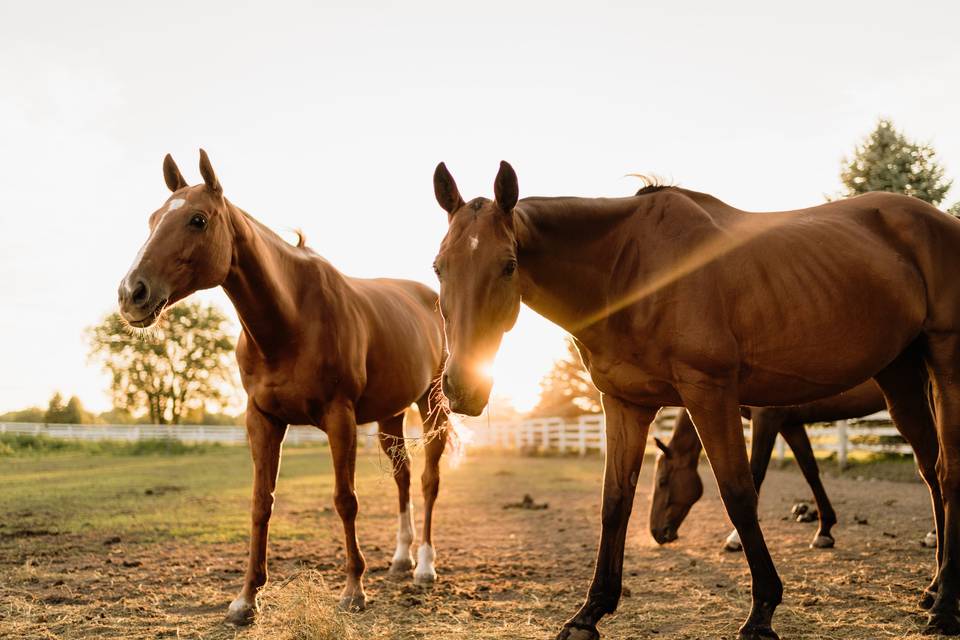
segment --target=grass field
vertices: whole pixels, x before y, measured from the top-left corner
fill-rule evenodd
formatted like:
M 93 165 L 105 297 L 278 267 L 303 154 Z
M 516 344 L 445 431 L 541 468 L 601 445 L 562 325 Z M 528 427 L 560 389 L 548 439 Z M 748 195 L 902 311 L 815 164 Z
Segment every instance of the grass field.
M 488 453 L 469 455 L 457 469 L 444 468 L 435 527 L 439 582 L 429 590 L 387 577 L 395 536 L 395 487 L 384 458 L 369 452 L 359 461 L 359 534 L 369 567 L 366 579 L 369 609 L 357 615 L 338 615 L 331 610 L 342 583 L 342 532 L 333 509 L 329 455 L 324 448 L 288 448 L 284 454 L 270 544 L 271 583 L 262 595 L 264 613 L 258 626 L 238 631 L 221 623 L 227 605 L 240 587 L 246 551 L 251 465 L 246 447 L 215 447 L 192 451 L 58 451 L 0 457 L 0 638 L 549 638 L 579 604 L 589 582 L 599 528 L 600 458 L 526 458 Z M 809 494 L 799 474 L 790 469 L 771 471 L 761 501 L 762 524 L 787 591 L 774 625 L 785 638 L 913 638 L 925 620 L 914 604 L 932 569 L 932 553 L 918 543 L 931 524 L 926 490 L 921 483 L 854 479 L 864 471 L 824 479 L 840 517 L 836 550 L 814 551 L 806 548 L 815 528 L 788 520 L 790 505 Z M 646 531 L 652 463 L 642 473 L 625 560 L 625 596 L 618 611 L 600 626 L 606 638 L 733 638 L 749 607 L 749 576 L 742 556 L 719 551 L 729 527 L 708 469 L 702 469 L 708 490 L 671 547 L 656 547 Z M 525 492 L 550 506 L 545 511 L 503 510 L 503 504 L 520 500 Z

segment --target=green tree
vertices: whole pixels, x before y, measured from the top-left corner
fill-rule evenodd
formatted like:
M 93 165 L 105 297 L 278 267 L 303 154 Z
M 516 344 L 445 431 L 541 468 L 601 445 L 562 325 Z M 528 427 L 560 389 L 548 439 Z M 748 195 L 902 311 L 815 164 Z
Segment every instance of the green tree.
M 960 200 L 951 206 L 947 211 L 950 214 L 956 217 L 960 217 Z
M 593 384 L 583 365 L 572 339 L 566 338 L 567 353 L 555 362 L 552 368 L 540 382 L 541 394 L 538 403 L 531 411 L 529 415 L 536 417 L 571 417 L 589 413 L 600 413 L 600 393 Z
M 846 189 L 845 195 L 850 196 L 873 191 L 883 191 L 900 193 L 916 197 L 936 206 L 940 204 L 950 189 L 953 181 L 945 179 L 943 166 L 938 161 L 934 150 L 930 145 L 917 143 L 909 140 L 895 128 L 890 120 L 880 118 L 874 131 L 855 148 L 852 158 L 844 158 L 841 179 Z
M 231 353 L 234 349 L 234 340 L 227 334 L 228 320 L 216 306 L 197 303 L 180 303 L 167 310 L 153 329 L 136 335 L 117 313 L 112 313 L 99 324 L 89 329 L 90 358 L 98 360 L 111 376 L 111 390 L 115 409 L 137 414 L 146 413 L 152 422 L 159 424 L 178 424 L 188 410 L 205 405 L 221 408 L 228 403 L 235 389 Z
M 0 422 L 43 423 L 45 418 L 46 411 L 39 407 L 32 407 L 21 410 L 8 412 L 0 415 Z
M 71 396 L 69 400 L 65 403 L 60 392 L 55 392 L 48 403 L 48 407 L 44 415 L 43 422 L 48 423 L 71 424 L 90 423 L 90 416 L 83 409 L 82 404 L 77 396 Z

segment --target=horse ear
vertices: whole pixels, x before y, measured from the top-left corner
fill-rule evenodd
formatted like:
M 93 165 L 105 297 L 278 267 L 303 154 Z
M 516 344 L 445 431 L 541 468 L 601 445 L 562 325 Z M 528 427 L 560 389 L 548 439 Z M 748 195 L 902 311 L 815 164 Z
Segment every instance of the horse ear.
M 654 436 L 654 441 L 656 445 L 663 453 L 665 458 L 670 459 L 672 455 L 672 453 L 668 445 L 664 443 L 658 438 Z
M 168 153 L 165 157 L 163 163 L 163 170 L 165 182 L 172 193 L 184 187 L 188 186 L 171 155 Z
M 511 165 L 505 161 L 501 161 L 499 170 L 495 180 L 494 189 L 496 202 L 505 213 L 510 213 L 517 203 L 519 195 L 519 189 L 517 176 Z
M 435 169 L 433 180 L 435 195 L 437 200 L 441 207 L 451 215 L 464 204 L 464 202 L 458 190 L 458 188 L 452 176 L 443 162 L 440 162 Z
M 217 195 L 222 195 L 222 188 L 213 169 L 208 156 L 204 149 L 200 148 L 200 171 L 206 186 L 210 191 Z

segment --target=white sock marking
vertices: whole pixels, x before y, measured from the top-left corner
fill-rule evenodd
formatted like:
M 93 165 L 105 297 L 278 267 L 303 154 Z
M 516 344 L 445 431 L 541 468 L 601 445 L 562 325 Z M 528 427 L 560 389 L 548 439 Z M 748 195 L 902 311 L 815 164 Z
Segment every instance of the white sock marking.
M 728 548 L 742 548 L 742 543 L 738 533 L 735 529 L 727 538 L 725 543 Z
M 406 559 L 412 560 L 411 546 L 414 540 L 414 526 L 413 503 L 409 502 L 405 511 L 399 513 L 398 520 L 397 545 L 395 553 L 393 557 L 393 562 L 397 562 Z
M 431 544 L 424 543 L 420 545 L 418 552 L 418 560 L 414 576 L 415 581 L 425 580 L 431 581 L 436 579 L 436 571 L 434 567 L 435 556 L 435 552 Z

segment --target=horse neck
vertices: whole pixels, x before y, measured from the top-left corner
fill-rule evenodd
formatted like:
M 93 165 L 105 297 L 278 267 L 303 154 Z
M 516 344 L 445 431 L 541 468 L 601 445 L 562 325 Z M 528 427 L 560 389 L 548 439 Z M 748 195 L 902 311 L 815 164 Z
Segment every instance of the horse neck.
M 234 231 L 234 253 L 229 273 L 223 284 L 224 290 L 233 303 L 247 337 L 264 357 L 268 358 L 280 355 L 292 346 L 291 338 L 300 319 L 298 308 L 300 289 L 308 278 L 298 277 L 299 262 L 293 252 L 302 250 L 292 247 L 281 238 L 231 203 L 229 207 Z
M 524 302 L 540 314 L 564 328 L 575 336 L 584 328 L 583 319 L 601 313 L 611 295 L 606 287 L 620 254 L 618 247 L 624 237 L 616 231 L 638 208 L 636 198 L 599 199 L 577 198 L 526 198 L 518 205 L 516 221 L 518 251 L 521 268 L 521 289 Z
M 697 464 L 702 449 L 702 444 L 697 434 L 693 423 L 688 414 L 685 410 L 681 410 L 677 417 L 673 433 L 669 445 L 670 449 L 680 464 Z

